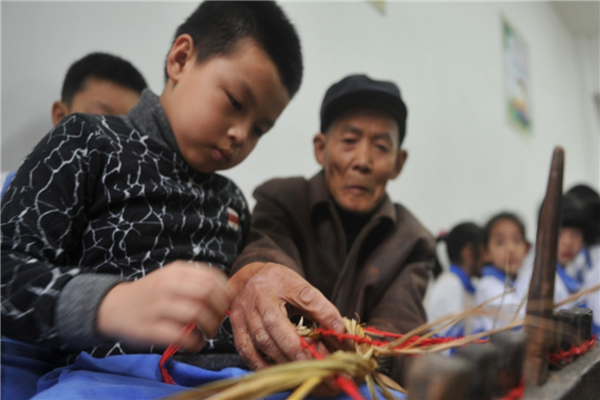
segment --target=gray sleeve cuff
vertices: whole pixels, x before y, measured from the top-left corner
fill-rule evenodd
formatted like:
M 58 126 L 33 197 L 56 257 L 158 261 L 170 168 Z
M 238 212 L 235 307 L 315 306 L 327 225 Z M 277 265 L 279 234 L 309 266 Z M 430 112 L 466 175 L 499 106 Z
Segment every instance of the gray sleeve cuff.
M 79 350 L 106 343 L 97 331 L 96 326 L 97 313 L 101 302 L 106 294 L 116 285 L 126 280 L 118 276 L 97 274 L 82 274 L 72 278 L 60 293 L 56 307 L 55 322 L 59 336 L 68 349 Z

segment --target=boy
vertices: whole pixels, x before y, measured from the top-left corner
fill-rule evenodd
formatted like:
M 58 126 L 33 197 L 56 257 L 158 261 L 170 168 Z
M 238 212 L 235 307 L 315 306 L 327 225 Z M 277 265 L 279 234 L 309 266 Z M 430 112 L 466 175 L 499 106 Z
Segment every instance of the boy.
M 147 86 L 146 81 L 138 70 L 129 62 L 119 57 L 109 54 L 96 52 L 89 54 L 78 60 L 69 67 L 64 80 L 61 92 L 61 99 L 54 102 L 52 106 L 52 117 L 53 125 L 57 125 L 64 117 L 74 113 L 81 113 L 115 115 L 127 115 L 130 110 L 139 100 L 142 92 Z
M 53 126 L 57 125 L 64 117 L 77 112 L 82 113 L 99 114 L 126 115 L 139 100 L 142 92 L 147 86 L 146 81 L 138 70 L 129 62 L 119 57 L 104 53 L 91 53 L 76 61 L 70 66 L 66 74 L 61 91 L 61 100 L 54 101 L 51 111 Z M 2 196 L 15 175 L 16 171 L 8 173 L 3 181 L 0 196 Z
M 176 342 L 191 351 L 197 351 L 217 332 L 233 296 L 224 276 L 242 247 L 249 224 L 249 213 L 243 195 L 231 181 L 213 172 L 233 167 L 243 161 L 252 150 L 262 134 L 267 133 L 298 89 L 303 75 L 299 37 L 281 9 L 273 2 L 205 2 L 179 27 L 166 61 L 166 86 L 159 99 L 147 89 L 127 117 L 74 114 L 57 125 L 28 156 L 2 200 L 2 316 L 3 334 L 18 340 L 43 343 L 74 352 L 87 350 L 95 356 L 150 351 Z M 181 335 L 182 328 L 191 321 L 198 326 L 189 336 Z

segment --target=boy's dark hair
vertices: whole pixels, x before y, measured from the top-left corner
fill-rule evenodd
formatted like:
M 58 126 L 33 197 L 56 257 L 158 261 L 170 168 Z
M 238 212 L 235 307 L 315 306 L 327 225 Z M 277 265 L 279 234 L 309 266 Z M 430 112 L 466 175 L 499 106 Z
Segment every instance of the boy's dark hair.
M 484 233 L 481 227 L 471 222 L 466 222 L 457 225 L 446 235 L 437 240 L 443 240 L 446 244 L 446 248 L 448 256 L 451 262 L 458 265 L 462 263 L 461 251 L 466 245 L 471 244 L 473 248 L 473 252 L 476 259 L 480 257 L 479 250 L 481 245 L 484 244 Z
M 565 195 L 574 197 L 581 202 L 585 216 L 590 225 L 590 240 L 587 244 L 596 244 L 600 243 L 600 195 L 595 190 L 588 186 L 583 184 L 581 184 L 573 187 L 567 191 Z
M 129 62 L 119 57 L 110 54 L 97 52 L 89 54 L 85 56 L 71 65 L 68 70 L 63 83 L 61 94 L 61 100 L 70 107 L 74 96 L 83 89 L 85 83 L 88 78 L 96 78 L 109 81 L 118 85 L 135 91 L 141 93 L 147 86 L 146 81 L 138 70 Z
M 487 246 L 490 238 L 491 231 L 496 223 L 502 220 L 507 220 L 512 222 L 516 224 L 519 228 L 525 241 L 526 239 L 525 226 L 521 219 L 516 214 L 509 212 L 502 212 L 492 216 L 487 223 L 484 228 L 484 240 L 485 246 Z
M 189 34 L 193 39 L 198 56 L 197 61 L 202 62 L 213 56 L 231 54 L 240 40 L 246 38 L 250 38 L 267 53 L 276 66 L 283 84 L 287 89 L 290 99 L 297 92 L 301 83 L 303 72 L 303 67 L 300 42 L 297 32 L 280 7 L 274 1 L 205 1 L 198 7 L 176 31 L 174 41 L 183 34 Z M 165 81 L 169 80 L 165 66 Z

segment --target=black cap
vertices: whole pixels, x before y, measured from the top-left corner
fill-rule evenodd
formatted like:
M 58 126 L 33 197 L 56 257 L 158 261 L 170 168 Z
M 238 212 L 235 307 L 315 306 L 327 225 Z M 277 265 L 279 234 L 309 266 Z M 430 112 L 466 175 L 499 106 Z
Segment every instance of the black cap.
M 399 143 L 401 144 L 405 136 L 406 128 L 407 108 L 401 97 L 399 88 L 392 82 L 374 80 L 365 75 L 351 75 L 332 85 L 327 91 L 323 100 L 320 113 L 321 123 L 321 132 L 325 132 L 328 127 L 338 115 L 350 108 L 362 105 L 368 105 L 388 112 L 397 121 L 399 129 Z

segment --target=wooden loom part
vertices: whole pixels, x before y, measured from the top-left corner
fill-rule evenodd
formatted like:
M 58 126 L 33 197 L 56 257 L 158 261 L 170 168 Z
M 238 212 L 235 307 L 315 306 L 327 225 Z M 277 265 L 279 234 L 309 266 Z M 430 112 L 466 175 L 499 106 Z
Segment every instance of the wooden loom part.
M 551 336 L 554 327 L 553 308 L 555 277 L 556 273 L 558 234 L 562 210 L 562 202 L 564 159 L 564 150 L 560 147 L 555 147 L 552 159 L 546 194 L 542 207 L 537 235 L 534 267 L 529 290 L 525 328 L 528 338 L 524 368 L 524 382 L 526 386 L 537 386 L 545 383 L 548 377 L 548 359 Z
M 442 400 L 463 399 L 467 394 L 467 390 L 469 387 L 469 374 L 471 370 L 467 361 L 457 357 L 447 357 L 437 354 L 430 354 L 416 359 L 408 374 L 408 400 L 420 400 L 424 399 L 433 400 Z

